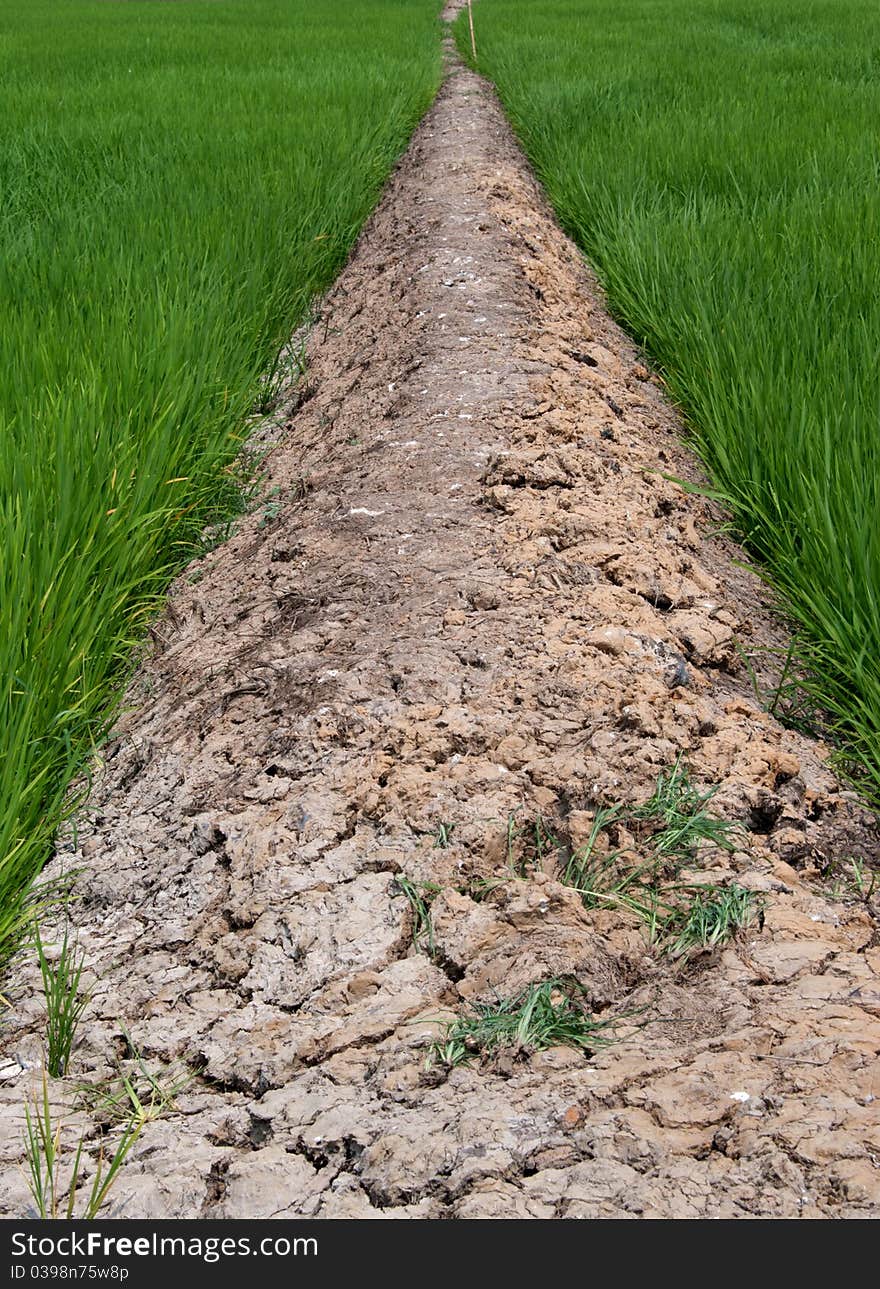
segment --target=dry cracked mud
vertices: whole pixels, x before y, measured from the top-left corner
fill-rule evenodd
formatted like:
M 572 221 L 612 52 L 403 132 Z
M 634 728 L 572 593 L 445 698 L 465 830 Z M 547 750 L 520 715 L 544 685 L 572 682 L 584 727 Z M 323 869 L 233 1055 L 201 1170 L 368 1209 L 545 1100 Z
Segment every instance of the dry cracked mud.
M 821 876 L 843 856 L 878 857 L 875 822 L 826 767 L 827 748 L 780 725 L 759 704 L 739 655 L 783 639 L 764 590 L 720 528 L 718 509 L 665 476 L 700 480 L 662 386 L 609 317 L 581 256 L 560 232 L 488 86 L 449 55 L 448 77 L 308 337 L 308 384 L 289 391 L 267 465 L 266 500 L 176 585 L 75 836 L 50 869 L 82 868 L 72 914 L 94 993 L 69 1080 L 52 1082 L 53 1100 L 69 1105 L 74 1084 L 107 1078 L 125 1048 L 122 1023 L 155 1069 L 182 1061 L 197 1072 L 172 1114 L 145 1127 L 112 1193 L 108 1216 L 598 1217 L 859 1216 L 880 1214 L 880 944 L 869 903 Z M 506 862 L 507 823 L 545 818 L 567 846 L 583 843 L 599 805 L 642 801 L 680 753 L 701 785 L 721 785 L 711 809 L 741 825 L 735 852 L 707 852 L 709 872 L 764 894 L 766 917 L 725 948 L 675 963 L 652 948 L 622 911 L 587 911 L 561 880 L 555 850 L 517 876 Z M 587 1057 L 566 1047 L 453 1069 L 426 1068 L 426 1045 L 442 1017 L 559 974 L 578 978 L 598 1014 L 637 1015 L 618 1042 Z M 23 963 L 10 983 L 0 1087 L 0 1211 L 26 1215 L 30 1202 L 21 1170 L 23 1099 L 38 1080 L 44 1014 L 34 969 Z M 413 943 L 413 914 L 396 878 L 435 884 L 433 956 Z

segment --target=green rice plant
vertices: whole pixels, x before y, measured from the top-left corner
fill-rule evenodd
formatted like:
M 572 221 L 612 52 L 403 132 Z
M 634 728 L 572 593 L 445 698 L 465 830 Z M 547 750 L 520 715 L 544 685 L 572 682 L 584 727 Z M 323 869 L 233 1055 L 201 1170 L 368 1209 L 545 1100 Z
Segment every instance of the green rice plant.
M 136 655 L 172 578 L 188 561 L 228 534 L 232 517 L 248 506 L 241 489 L 258 465 L 241 454 L 261 398 L 270 397 L 290 337 L 339 270 L 417 121 L 432 99 L 441 72 L 436 5 L 422 0 L 182 0 L 175 4 L 107 3 L 103 0 L 0 0 L 0 704 L 0 970 L 25 937 L 32 914 L 28 892 L 51 850 L 57 827 L 85 796 L 89 761 L 108 732 Z M 295 341 L 288 357 L 294 377 L 305 361 Z
M 46 1031 L 46 1061 L 48 1074 L 54 1078 L 68 1074 L 71 1053 L 79 1022 L 90 1001 L 90 995 L 80 989 L 84 958 L 69 941 L 69 928 L 66 924 L 58 957 L 51 962 L 46 955 L 38 925 L 34 923 L 34 938 L 47 1010 Z
M 760 899 L 754 892 L 732 883 L 728 886 L 714 886 L 677 888 L 677 894 L 683 889 L 687 896 L 686 902 L 669 916 L 660 929 L 660 935 L 667 943 L 667 951 L 673 957 L 680 957 L 693 950 L 714 948 L 727 943 L 741 930 L 751 925 L 760 914 L 762 906 Z
M 702 456 L 713 484 L 796 629 L 802 683 L 858 771 L 863 789 L 880 802 L 880 412 L 880 219 L 876 127 L 880 104 L 880 8 L 871 0 L 481 0 L 473 8 L 481 72 L 493 78 L 508 114 L 565 228 L 585 251 L 600 278 L 612 310 L 661 372 L 668 392 L 685 413 L 690 440 Z M 467 20 L 457 23 L 458 48 L 469 58 Z
M 80 1136 L 69 1170 L 62 1171 L 64 1126 L 62 1122 L 53 1125 L 48 1092 L 48 1077 L 44 1071 L 42 1083 L 42 1096 L 34 1092 L 31 1104 L 25 1103 L 25 1152 L 28 1184 L 39 1218 L 93 1220 L 103 1205 L 123 1163 L 138 1137 L 143 1126 L 143 1121 L 131 1119 L 126 1124 L 112 1154 L 107 1162 L 103 1143 L 100 1147 L 91 1184 L 85 1194 L 82 1212 L 75 1212 L 79 1193 L 85 1145 L 85 1135 Z
M 475 1004 L 469 1013 L 448 1023 L 441 1038 L 432 1043 L 428 1063 L 439 1062 L 451 1067 L 467 1063 L 478 1057 L 490 1057 L 506 1050 L 516 1054 L 539 1051 L 555 1045 L 574 1047 L 587 1054 L 614 1041 L 613 1021 L 595 1019 L 588 1009 L 586 991 L 574 978 L 554 978 L 525 989 L 513 997 L 486 1004 Z

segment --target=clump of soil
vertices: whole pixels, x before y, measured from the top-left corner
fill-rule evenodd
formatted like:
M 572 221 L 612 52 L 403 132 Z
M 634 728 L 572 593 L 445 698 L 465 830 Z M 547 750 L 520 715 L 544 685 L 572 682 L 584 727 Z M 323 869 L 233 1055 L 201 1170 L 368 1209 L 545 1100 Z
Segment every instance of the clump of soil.
M 291 412 L 268 464 L 267 501 L 176 587 L 155 654 L 145 663 L 72 847 L 52 867 L 83 867 L 72 915 L 96 985 L 75 1058 L 79 1081 L 105 1078 L 118 1056 L 122 1023 L 154 1066 L 185 1062 L 199 1074 L 177 1100 L 181 1114 L 146 1127 L 114 1189 L 109 1216 L 599 1216 L 874 1215 L 878 1214 L 880 955 L 874 919 L 843 861 L 877 856 L 875 824 L 827 769 L 825 747 L 779 725 L 758 703 L 739 655 L 783 642 L 758 579 L 733 562 L 743 554 L 717 535 L 718 511 L 665 476 L 699 479 L 661 385 L 606 314 L 594 282 L 553 219 L 488 86 L 455 63 L 308 340 L 308 399 L 291 390 Z M 644 802 L 679 756 L 702 787 L 721 784 L 708 809 L 740 826 L 733 850 L 703 845 L 692 858 L 700 880 L 737 884 L 764 897 L 764 917 L 710 954 L 660 955 L 625 908 L 589 908 L 562 879 L 565 858 L 588 841 L 599 808 Z M 552 979 L 575 980 L 597 1018 L 628 1017 L 616 1042 L 591 1052 L 560 1045 L 449 1067 L 425 1057 L 446 1019 Z M 20 1160 L 23 1097 L 36 1078 L 42 1021 L 34 971 L 24 967 L 10 986 L 0 1113 L 4 1162 Z M 2 1212 L 27 1211 L 24 1178 L 10 1165 L 0 1181 Z M 405 890 L 426 894 L 427 922 Z

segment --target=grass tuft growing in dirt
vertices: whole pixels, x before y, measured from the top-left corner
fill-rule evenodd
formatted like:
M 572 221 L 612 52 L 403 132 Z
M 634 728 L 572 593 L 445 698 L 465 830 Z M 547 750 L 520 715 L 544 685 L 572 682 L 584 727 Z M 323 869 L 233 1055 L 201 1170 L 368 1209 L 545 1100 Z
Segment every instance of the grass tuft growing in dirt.
M 143 1124 L 177 1112 L 176 1098 L 191 1084 L 194 1076 L 185 1066 L 174 1066 L 162 1070 L 150 1067 L 125 1026 L 118 1022 L 129 1052 L 128 1060 L 118 1062 L 115 1077 L 96 1083 L 82 1083 L 77 1088 L 77 1102 L 105 1122 L 126 1124 L 132 1121 Z
M 710 815 L 705 808 L 719 790 L 717 786 L 701 793 L 691 783 L 689 769 L 680 755 L 669 771 L 660 773 L 653 795 L 644 803 L 621 814 L 645 833 L 645 844 L 657 859 L 669 865 L 678 866 L 690 860 L 699 844 L 705 842 L 727 851 L 734 850 L 737 827 L 733 822 Z
M 398 875 L 395 879 L 396 888 L 406 897 L 411 909 L 413 920 L 412 938 L 415 948 L 425 950 L 430 958 L 434 958 L 436 950 L 431 912 L 431 904 L 442 888 L 433 883 L 415 882 L 403 875 Z
M 667 943 L 667 950 L 672 957 L 680 957 L 695 949 L 711 949 L 729 942 L 741 930 L 748 928 L 760 915 L 762 906 L 759 897 L 753 892 L 735 884 L 723 887 L 714 886 L 690 888 L 687 901 L 671 913 L 662 926 L 661 935 Z
M 677 958 L 690 951 L 711 949 L 726 943 L 755 920 L 762 907 L 753 893 L 733 883 L 694 885 L 677 881 L 683 868 L 698 861 L 704 847 L 734 850 L 738 825 L 710 815 L 705 808 L 717 791 L 717 787 L 701 792 L 692 784 L 688 767 L 680 756 L 669 770 L 660 772 L 652 797 L 638 806 L 613 805 L 597 808 L 587 841 L 570 855 L 562 868 L 562 881 L 578 892 L 586 909 L 617 908 L 633 915 L 645 926 L 650 943 L 662 944 Z M 613 845 L 612 834 L 616 832 L 628 838 L 630 828 L 638 845 Z
M 475 1005 L 469 1014 L 457 1018 L 446 1026 L 443 1036 L 431 1045 L 429 1060 L 453 1067 L 481 1058 L 490 1058 L 503 1052 L 518 1056 L 559 1045 L 577 1048 L 586 1054 L 614 1041 L 613 1020 L 597 1020 L 589 1010 L 585 991 L 575 979 L 554 978 L 529 987 L 513 997 Z

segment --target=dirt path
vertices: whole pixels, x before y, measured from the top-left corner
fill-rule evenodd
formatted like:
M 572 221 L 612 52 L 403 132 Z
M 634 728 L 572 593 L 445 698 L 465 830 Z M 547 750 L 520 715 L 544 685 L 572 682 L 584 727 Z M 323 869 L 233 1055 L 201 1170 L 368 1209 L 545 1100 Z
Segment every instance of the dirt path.
M 734 649 L 777 639 L 755 578 L 733 565 L 736 549 L 709 535 L 719 515 L 661 475 L 697 476 L 677 445 L 677 420 L 630 345 L 607 317 L 578 255 L 555 226 L 487 86 L 456 63 L 309 338 L 309 388 L 270 460 L 266 502 L 175 588 L 161 643 L 137 680 L 138 708 L 122 722 L 79 838 L 84 875 L 74 917 L 98 985 L 77 1057 L 76 1080 L 104 1077 L 124 1048 L 119 1017 L 154 1066 L 182 1058 L 202 1070 L 174 1116 L 146 1128 L 114 1191 L 113 1216 L 687 1216 L 879 1214 L 880 949 L 867 906 L 841 889 L 832 899 L 815 871 L 844 854 L 878 854 L 870 822 L 822 765 L 822 747 L 780 727 L 757 705 Z M 701 784 L 722 783 L 714 808 L 742 824 L 741 849 L 710 864 L 767 896 L 766 921 L 735 946 L 677 967 L 647 950 L 641 932 L 618 913 L 589 913 L 559 880 L 554 854 L 516 878 L 507 865 L 507 826 L 545 817 L 568 845 L 584 842 L 597 804 L 641 800 L 682 750 Z M 424 1069 L 430 1019 L 565 972 L 581 979 L 598 1010 L 644 1008 L 649 1024 L 588 1060 L 565 1048 L 485 1067 Z M 14 981 L 2 1073 L 2 1212 L 22 1214 L 28 1201 L 19 1169 L 22 1101 L 39 1058 L 40 1014 L 32 972 Z M 412 910 L 394 880 L 400 874 L 441 887 L 432 907 L 437 960 L 413 946 Z M 454 826 L 448 847 L 434 845 L 441 824 Z M 479 900 L 480 880 L 500 883 Z

